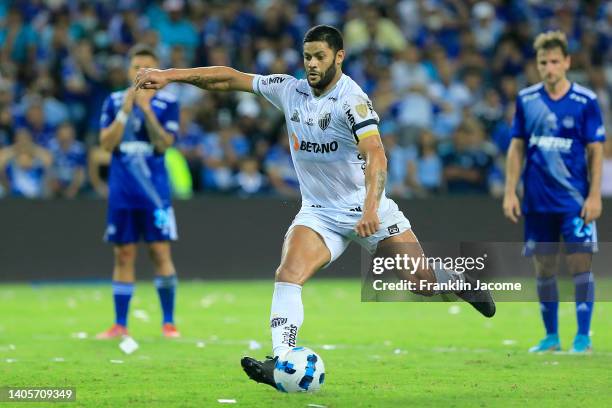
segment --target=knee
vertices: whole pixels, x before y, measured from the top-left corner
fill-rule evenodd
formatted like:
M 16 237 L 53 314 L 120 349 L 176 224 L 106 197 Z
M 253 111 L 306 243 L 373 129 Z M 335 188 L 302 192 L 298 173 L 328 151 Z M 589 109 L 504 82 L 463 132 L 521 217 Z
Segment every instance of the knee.
M 149 247 L 149 254 L 150 258 L 155 265 L 159 267 L 160 266 L 168 263 L 172 260 L 168 251 L 164 249 L 155 247 Z
M 568 255 L 566 259 L 567 265 L 569 272 L 573 275 L 589 271 L 591 270 L 591 254 L 571 254 L 573 255 Z
M 136 252 L 134 247 L 130 246 L 122 246 L 115 249 L 115 262 L 117 266 L 121 268 L 132 267 L 134 266 Z
M 303 267 L 299 267 L 295 265 L 287 264 L 281 264 L 276 271 L 275 278 L 276 282 L 283 282 L 296 284 L 303 285 L 307 279 L 308 273 Z
M 536 276 L 539 278 L 548 278 L 557 275 L 558 263 L 556 259 L 536 259 L 535 264 Z

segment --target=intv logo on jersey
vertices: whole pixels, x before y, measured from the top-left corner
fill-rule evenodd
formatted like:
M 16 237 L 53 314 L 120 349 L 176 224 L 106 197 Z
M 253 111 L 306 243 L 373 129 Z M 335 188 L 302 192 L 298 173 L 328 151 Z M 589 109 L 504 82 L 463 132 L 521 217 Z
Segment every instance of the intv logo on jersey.
M 334 141 L 327 143 L 322 143 L 303 141 L 299 140 L 295 133 L 292 133 L 291 137 L 292 141 L 293 151 L 305 151 L 311 153 L 324 154 L 337 151 L 338 147 L 338 142 Z

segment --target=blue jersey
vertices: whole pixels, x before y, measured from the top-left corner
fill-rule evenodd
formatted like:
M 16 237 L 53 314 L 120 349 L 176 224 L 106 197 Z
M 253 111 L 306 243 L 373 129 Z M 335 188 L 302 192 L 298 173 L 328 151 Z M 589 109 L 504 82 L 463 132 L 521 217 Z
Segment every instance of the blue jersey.
M 135 103 L 133 109 L 128 118 L 120 144 L 113 150 L 109 178 L 109 207 L 116 209 L 122 208 L 127 209 L 133 208 L 150 209 L 166 207 L 170 205 L 171 194 L 168 175 L 165 167 L 164 154 L 157 152 L 151 142 L 147 133 L 144 114 Z M 178 131 L 179 109 L 178 102 L 174 96 L 164 91 L 160 91 L 155 94 L 150 103 L 156 117 L 164 129 L 175 137 Z M 126 91 L 119 91 L 111 94 L 104 102 L 101 118 L 101 128 L 106 128 L 111 125 L 122 106 Z
M 586 155 L 586 144 L 605 141 L 605 133 L 600 110 L 595 93 L 590 90 L 575 83 L 571 84 L 569 91 L 560 99 L 555 101 L 550 98 L 542 83 L 524 89 L 520 92 L 516 102 L 516 111 L 512 128 L 512 137 L 521 139 L 525 141 L 526 162 L 523 177 L 524 190 L 523 213 L 566 213 L 580 210 L 589 191 L 588 166 Z

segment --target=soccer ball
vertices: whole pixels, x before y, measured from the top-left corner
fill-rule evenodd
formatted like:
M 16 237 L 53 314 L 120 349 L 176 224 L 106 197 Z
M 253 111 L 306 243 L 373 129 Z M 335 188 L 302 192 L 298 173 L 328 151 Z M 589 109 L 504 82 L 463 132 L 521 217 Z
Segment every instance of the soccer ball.
M 320 356 L 310 349 L 305 347 L 295 347 L 290 350 L 283 356 L 278 358 L 274 371 L 274 379 L 278 390 L 282 392 L 292 393 L 297 392 L 315 392 L 319 390 L 324 381 L 325 375 L 325 369 L 324 364 Z

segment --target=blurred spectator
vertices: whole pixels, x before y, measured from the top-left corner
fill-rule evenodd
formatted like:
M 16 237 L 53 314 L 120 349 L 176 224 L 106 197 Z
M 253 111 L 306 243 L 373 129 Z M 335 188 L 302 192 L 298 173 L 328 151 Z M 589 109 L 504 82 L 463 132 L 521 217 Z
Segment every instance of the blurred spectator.
M 17 127 L 22 127 L 28 130 L 34 142 L 35 143 L 47 149 L 55 134 L 55 129 L 46 118 L 44 110 L 43 111 L 42 101 L 38 100 L 33 100 L 27 108 L 24 116 L 17 118 Z
M 47 185 L 49 173 L 49 169 L 52 163 L 52 158 L 48 151 L 34 143 L 31 135 L 27 129 L 21 128 L 16 131 L 14 144 L 0 151 L 0 183 L 9 194 L 14 197 L 35 198 L 43 198 L 47 196 L 49 191 Z
M 414 194 L 422 197 L 439 192 L 442 182 L 442 174 L 443 168 L 442 161 L 438 155 L 436 137 L 429 131 L 425 130 L 420 133 L 418 144 L 418 155 L 416 159 L 408 162 L 408 168 L 407 181 Z
M 442 161 L 444 165 L 443 175 L 447 191 L 452 194 L 463 193 L 487 193 L 489 189 L 488 179 L 493 163 L 493 155 L 491 150 L 486 147 L 483 131 L 477 123 L 470 119 L 462 123 L 454 132 L 451 145 L 446 147 L 442 155 Z
M 397 52 L 403 49 L 406 45 L 406 40 L 398 26 L 390 19 L 382 16 L 376 2 L 366 6 L 357 6 L 352 10 L 353 18 L 348 21 L 344 28 L 344 35 L 345 47 L 349 54 L 357 54 L 372 46 L 379 51 Z
M 233 182 L 232 171 L 227 161 L 224 148 L 221 137 L 218 133 L 210 132 L 204 136 L 201 146 L 202 163 L 203 163 L 201 174 L 202 186 L 205 191 L 222 192 L 228 192 L 233 186 Z
M 88 179 L 95 194 L 101 198 L 108 198 L 108 180 L 111 158 L 111 152 L 98 146 L 95 146 L 90 149 L 87 160 L 88 172 Z
M 430 79 L 428 72 L 421 60 L 420 51 L 415 47 L 411 45 L 407 45 L 404 49 L 398 52 L 398 56 L 391 66 L 391 76 L 395 89 L 400 92 L 416 87 L 424 88 L 429 83 Z
M 118 10 L 120 12 L 114 15 L 109 22 L 108 31 L 109 38 L 112 45 L 112 51 L 118 54 L 125 55 L 129 51 L 130 47 L 137 43 L 145 25 L 141 20 L 139 16 L 139 8 L 135 2 L 127 2 L 123 3 L 119 3 Z
M 17 6 L 10 7 L 7 14 L 4 18 L 4 23 L 0 27 L 0 60 L 3 64 L 11 61 L 18 64 L 23 65 L 34 62 L 36 54 L 37 36 L 35 31 L 28 22 L 24 21 L 23 16 Z
M 163 8 L 166 13 L 157 24 L 150 25 L 157 30 L 162 43 L 166 44 L 170 48 L 174 46 L 181 46 L 185 49 L 186 57 L 188 64 L 192 66 L 198 41 L 198 34 L 194 26 L 186 17 L 186 9 L 184 0 L 164 0 L 163 4 Z
M 471 98 L 470 91 L 465 84 L 455 79 L 455 68 L 448 62 L 438 67 L 439 80 L 430 85 L 429 90 L 429 94 L 435 105 L 436 112 L 435 116 L 435 120 L 431 127 L 436 135 L 441 138 L 445 138 L 449 137 L 462 120 L 462 115 L 463 107 L 470 103 Z
M 407 164 L 414 160 L 416 155 L 416 150 L 410 145 L 404 148 L 398 144 L 398 140 L 397 131 L 394 125 L 389 122 L 381 124 L 380 129 L 382 139 L 388 161 L 388 172 L 386 189 L 388 194 L 396 196 L 406 196 L 409 192 L 405 183 L 407 171 Z
M 263 192 L 266 186 L 265 179 L 259 168 L 259 163 L 254 157 L 247 157 L 241 161 L 239 171 L 235 176 L 238 195 L 242 197 L 246 197 L 259 194 Z
M 204 156 L 201 146 L 203 143 L 206 135 L 200 125 L 194 121 L 195 116 L 192 108 L 186 107 L 181 107 L 178 137 L 175 146 L 181 153 L 186 160 L 193 180 L 193 185 L 196 190 L 200 190 L 202 185 L 201 180 L 202 162 L 203 164 Z
M 86 153 L 84 145 L 75 139 L 75 128 L 69 123 L 64 123 L 59 126 L 57 130 L 56 138 L 51 141 L 49 148 L 51 154 L 53 158 L 51 188 L 52 194 L 57 197 L 71 198 L 75 198 L 83 186 L 85 181 Z
M 490 2 L 484 1 L 480 1 L 472 7 L 472 14 L 473 20 L 471 25 L 471 29 L 476 40 L 476 44 L 479 50 L 484 53 L 489 53 L 495 45 L 503 32 L 504 24 L 497 18 L 495 8 Z
M 290 149 L 290 143 L 285 130 L 279 135 L 278 143 L 272 146 L 269 150 L 264 162 L 265 171 L 270 181 L 274 193 L 286 197 L 299 197 L 300 192 L 299 188 L 299 184 L 291 156 Z

